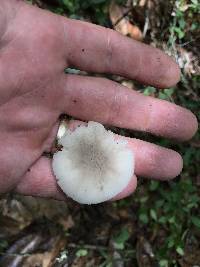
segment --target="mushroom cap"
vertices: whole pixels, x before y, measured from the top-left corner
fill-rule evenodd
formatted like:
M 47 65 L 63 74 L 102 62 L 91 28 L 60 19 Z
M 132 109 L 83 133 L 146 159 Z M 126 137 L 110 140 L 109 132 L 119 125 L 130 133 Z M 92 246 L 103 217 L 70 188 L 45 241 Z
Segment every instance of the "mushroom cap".
M 87 126 L 80 126 L 74 131 L 66 130 L 65 134 L 59 139 L 59 144 L 63 146 L 62 150 L 54 154 L 52 165 L 54 173 L 57 179 L 58 184 L 66 195 L 78 202 L 84 204 L 95 204 L 109 200 L 126 188 L 130 181 L 134 173 L 134 156 L 132 151 L 127 146 L 127 142 L 120 140 L 116 140 L 114 135 L 111 131 L 107 131 L 101 123 L 89 122 Z

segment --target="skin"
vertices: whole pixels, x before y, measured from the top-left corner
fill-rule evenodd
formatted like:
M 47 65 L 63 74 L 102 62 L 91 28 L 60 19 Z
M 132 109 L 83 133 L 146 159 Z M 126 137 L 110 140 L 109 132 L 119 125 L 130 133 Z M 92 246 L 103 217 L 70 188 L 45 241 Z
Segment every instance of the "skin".
M 64 68 L 73 67 L 90 72 L 101 73 L 114 73 L 147 84 L 163 88 L 173 86 L 179 81 L 180 73 L 179 69 L 175 62 L 159 50 L 125 37 L 111 30 L 87 23 L 68 19 L 31 6 L 19 0 L 1 0 L 0 9 L 0 149 L 0 193 L 12 191 L 27 195 L 65 199 L 56 184 L 51 165 L 51 160 L 42 155 L 51 150 L 57 133 L 59 117 L 63 113 L 71 115 L 80 120 L 91 120 L 115 126 L 149 132 L 153 134 L 182 141 L 190 139 L 197 130 L 197 121 L 195 117 L 190 111 L 171 103 L 145 96 L 107 79 L 64 74 Z M 163 180 L 176 177 L 182 169 L 182 159 L 178 153 L 137 139 L 128 139 L 129 148 L 135 150 L 136 164 L 136 175 Z M 118 195 L 116 199 L 127 196 L 135 190 L 137 180 L 135 175 L 129 186 Z M 72 129 L 81 121 L 71 121 L 68 126 Z

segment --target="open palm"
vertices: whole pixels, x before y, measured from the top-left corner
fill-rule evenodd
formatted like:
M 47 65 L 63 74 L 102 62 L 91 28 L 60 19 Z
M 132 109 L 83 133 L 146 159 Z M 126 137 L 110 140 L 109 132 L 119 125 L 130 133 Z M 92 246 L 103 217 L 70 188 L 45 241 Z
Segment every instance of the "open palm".
M 125 77 L 162 88 L 174 85 L 179 79 L 179 70 L 176 64 L 167 56 L 160 51 L 122 36 L 114 31 L 84 22 L 71 20 L 31 6 L 22 1 L 12 0 L 2 0 L 0 5 L 1 21 L 0 32 L 1 36 L 0 45 L 0 192 L 14 191 L 24 194 L 58 198 L 64 198 L 57 186 L 51 167 L 51 160 L 43 156 L 44 152 L 50 151 L 57 133 L 59 116 L 64 113 L 71 115 L 81 120 L 91 120 L 115 126 L 149 132 L 156 135 L 183 140 L 190 139 L 197 129 L 197 120 L 191 112 L 168 102 L 144 96 L 139 93 L 107 79 L 65 74 L 64 69 L 68 67 L 73 67 L 90 72 L 118 74 Z M 136 151 L 136 175 L 162 179 L 169 179 L 178 175 L 182 167 L 182 160 L 178 153 L 137 139 L 128 139 L 129 146 Z M 136 178 L 134 175 L 131 185 L 119 197 L 123 197 L 133 191 L 136 186 Z M 73 121 L 70 128 L 77 123 Z

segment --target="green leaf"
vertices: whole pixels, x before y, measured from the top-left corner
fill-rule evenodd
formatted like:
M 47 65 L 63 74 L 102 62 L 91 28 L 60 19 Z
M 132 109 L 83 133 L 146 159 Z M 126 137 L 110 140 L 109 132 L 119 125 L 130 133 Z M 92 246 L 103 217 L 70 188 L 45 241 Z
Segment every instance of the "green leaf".
M 176 220 L 174 216 L 173 216 L 169 218 L 168 221 L 170 224 L 175 224 Z
M 178 21 L 178 22 L 181 29 L 184 29 L 186 23 L 185 22 L 184 18 L 183 18 Z
M 123 228 L 119 234 L 119 235 L 114 238 L 114 240 L 116 248 L 121 250 L 124 249 L 126 241 L 129 239 L 130 235 L 128 230 L 126 229 L 128 228 Z
M 139 216 L 139 219 L 142 223 L 147 224 L 148 224 L 149 220 L 147 214 L 143 213 L 142 212 Z
M 177 246 L 176 251 L 180 256 L 183 256 L 184 255 L 184 251 L 183 248 L 179 247 L 178 248 Z
M 159 92 L 158 97 L 163 100 L 167 100 L 168 98 L 168 97 L 165 93 L 161 92 Z
M 175 240 L 173 235 L 170 235 L 167 239 L 167 248 L 171 248 L 174 247 L 175 243 Z
M 168 264 L 168 260 L 164 259 L 163 259 L 159 261 L 159 266 L 162 267 L 168 267 L 169 265 Z
M 178 34 L 178 38 L 181 39 L 185 36 L 184 30 L 183 32 L 179 27 L 174 27 L 174 31 Z
M 198 5 L 198 0 L 191 0 L 191 1 L 194 5 Z
M 79 257 L 83 257 L 87 255 L 88 254 L 88 250 L 86 249 L 80 249 L 76 252 L 76 256 Z
M 157 221 L 157 215 L 155 210 L 153 209 L 150 210 L 150 215 L 153 220 Z
M 74 13 L 76 11 L 77 7 L 77 3 L 73 3 L 73 1 L 71 0 L 64 0 L 62 1 L 65 8 L 67 8 L 67 9 L 70 13 Z
M 157 90 L 153 87 L 149 86 L 147 87 L 146 87 L 143 93 L 144 95 L 148 96 L 154 94 L 156 91 Z
M 147 202 L 147 201 L 149 197 L 147 196 L 142 197 L 140 199 L 140 203 L 144 203 Z
M 191 220 L 192 222 L 196 227 L 200 228 L 200 218 L 196 217 L 197 216 L 192 216 Z
M 170 98 L 172 96 L 174 92 L 174 88 L 170 88 L 168 89 L 164 89 L 164 93 Z
M 159 218 L 158 222 L 161 224 L 166 224 L 167 220 L 168 219 L 164 216 L 163 216 Z
M 157 181 L 151 181 L 150 184 L 150 188 L 149 186 L 150 191 L 154 191 L 158 189 L 159 185 L 159 182 Z

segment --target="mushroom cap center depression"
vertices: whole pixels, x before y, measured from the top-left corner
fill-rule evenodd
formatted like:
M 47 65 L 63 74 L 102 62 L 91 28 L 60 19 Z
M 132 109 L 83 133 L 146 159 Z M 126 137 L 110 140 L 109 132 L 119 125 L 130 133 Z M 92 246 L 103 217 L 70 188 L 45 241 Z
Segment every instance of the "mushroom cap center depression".
M 111 163 L 110 157 L 107 149 L 103 148 L 97 137 L 95 141 L 96 142 L 88 142 L 88 140 L 83 139 L 78 142 L 74 145 L 74 149 L 71 151 L 72 163 L 72 164 L 74 168 L 78 168 L 82 172 L 83 176 L 92 176 L 98 177 L 103 179 L 103 176 L 105 176 L 106 171 L 109 170 L 112 164 Z

